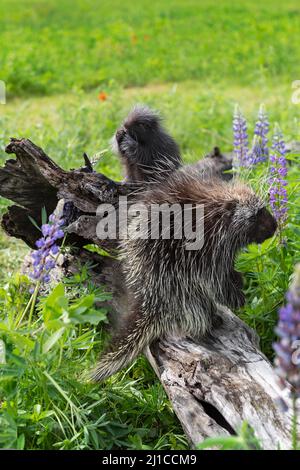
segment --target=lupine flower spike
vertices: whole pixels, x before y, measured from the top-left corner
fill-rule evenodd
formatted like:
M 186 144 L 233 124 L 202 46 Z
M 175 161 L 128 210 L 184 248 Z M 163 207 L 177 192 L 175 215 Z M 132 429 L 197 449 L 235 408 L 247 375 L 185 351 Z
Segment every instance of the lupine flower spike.
M 29 329 L 30 327 L 40 286 L 50 281 L 50 272 L 55 267 L 57 255 L 58 255 L 59 251 L 56 241 L 64 237 L 64 233 L 61 228 L 64 223 L 62 219 L 58 218 L 54 213 L 49 218 L 49 224 L 43 224 L 41 229 L 43 235 L 36 243 L 37 250 L 31 254 L 33 270 L 29 275 L 35 282 L 35 286 L 30 289 L 32 295 L 23 312 L 19 316 L 16 321 L 16 327 L 20 325 L 26 314 L 29 310 L 28 324 L 27 325 Z
M 61 227 L 63 225 L 64 221 L 60 219 L 53 213 L 49 218 L 49 223 L 41 226 L 43 237 L 36 241 L 36 246 L 38 249 L 31 254 L 34 270 L 31 274 L 30 277 L 40 283 L 47 283 L 50 279 L 50 272 L 55 266 L 55 261 L 52 255 L 57 255 L 59 249 L 56 243 L 56 241 L 64 237 L 64 233 Z
M 270 188 L 269 192 L 270 198 L 270 204 L 274 215 L 278 223 L 280 229 L 282 229 L 287 219 L 287 204 L 288 200 L 287 191 L 287 182 L 286 178 L 288 170 L 287 167 L 287 161 L 286 157 L 287 151 L 282 135 L 282 133 L 278 125 L 276 125 L 273 137 L 272 148 L 270 154 L 270 160 L 271 164 L 270 169 L 271 174 L 270 179 Z
M 269 123 L 267 114 L 263 105 L 261 105 L 259 111 L 257 120 L 255 126 L 254 132 L 254 136 L 252 148 L 249 157 L 249 164 L 256 164 L 267 160 L 269 153 L 268 145 L 268 141 Z
M 248 160 L 249 156 L 249 148 L 247 128 L 247 123 L 240 109 L 237 104 L 234 111 L 233 122 L 234 149 L 234 158 L 236 166 L 248 166 L 249 164 Z
M 275 331 L 279 337 L 279 341 L 273 345 L 276 355 L 275 363 L 277 367 L 277 372 L 279 376 L 282 389 L 288 388 L 292 397 L 300 398 L 300 264 L 296 268 L 294 281 L 286 296 L 287 300 L 286 306 L 282 307 L 279 312 L 279 320 L 278 325 Z
M 279 338 L 278 342 L 273 345 L 276 356 L 275 360 L 276 370 L 279 377 L 279 383 L 283 392 L 280 401 L 281 407 L 286 411 L 291 408 L 292 414 L 292 438 L 293 448 L 297 450 L 298 440 L 298 422 L 300 389 L 300 264 L 296 266 L 294 280 L 289 291 L 286 296 L 287 300 L 286 306 L 282 307 L 279 312 L 279 322 L 275 330 Z M 282 397 L 287 395 L 289 400 Z

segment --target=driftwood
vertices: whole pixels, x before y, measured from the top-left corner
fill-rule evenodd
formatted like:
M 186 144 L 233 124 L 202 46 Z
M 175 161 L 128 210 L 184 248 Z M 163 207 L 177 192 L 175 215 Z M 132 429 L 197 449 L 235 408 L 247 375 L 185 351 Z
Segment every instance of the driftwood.
M 147 356 L 156 371 L 191 442 L 195 444 L 201 442 L 204 438 L 235 433 L 245 420 L 251 426 L 264 449 L 289 448 L 290 444 L 289 425 L 290 419 L 283 415 L 276 404 L 279 392 L 276 376 L 269 362 L 259 349 L 253 332 L 228 309 L 222 308 L 223 325 L 215 330 L 213 336 L 204 339 L 196 344 L 188 338 L 172 339 L 160 341 L 156 348 L 150 348 Z
M 174 409 L 192 445 L 200 443 L 204 438 L 219 435 L 235 434 L 243 421 L 247 421 L 265 449 L 290 448 L 290 417 L 279 409 L 276 401 L 280 393 L 276 375 L 270 363 L 259 349 L 257 336 L 247 325 L 225 307 L 220 306 L 219 311 L 222 321 L 212 335 L 196 342 L 187 337 L 177 337 L 162 339 L 151 345 L 145 352 L 167 393 Z M 119 262 L 114 258 L 91 253 L 82 247 L 92 242 L 109 251 L 115 250 L 115 244 L 106 240 L 100 240 L 96 237 L 95 228 L 99 218 L 96 214 L 97 205 L 110 202 L 117 206 L 118 196 L 125 195 L 132 197 L 139 187 L 125 182 L 117 183 L 101 174 L 94 172 L 89 161 L 85 155 L 85 166 L 79 170 L 65 171 L 55 164 L 42 150 L 26 139 L 19 140 L 13 139 L 6 149 L 6 153 L 16 153 L 17 160 L 7 160 L 5 167 L 0 170 L 0 195 L 18 204 L 9 208 L 2 220 L 2 226 L 9 235 L 20 238 L 32 247 L 40 232 L 28 220 L 29 215 L 39 223 L 41 218 L 41 207 L 45 207 L 48 214 L 56 210 L 65 218 L 68 235 L 67 241 L 72 247 L 71 253 L 64 258 L 61 267 L 67 274 L 78 269 L 78 261 L 90 264 L 90 273 L 94 282 L 107 285 L 114 295 L 111 302 L 114 311 L 121 313 L 126 309 L 126 296 L 120 275 Z

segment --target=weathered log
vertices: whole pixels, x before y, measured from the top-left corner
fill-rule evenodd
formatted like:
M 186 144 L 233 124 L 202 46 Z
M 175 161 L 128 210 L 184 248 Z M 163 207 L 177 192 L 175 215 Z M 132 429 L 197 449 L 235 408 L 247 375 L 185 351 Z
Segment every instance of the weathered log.
M 251 329 L 229 310 L 220 306 L 218 312 L 220 324 L 211 335 L 197 340 L 184 337 L 163 338 L 151 345 L 145 352 L 172 402 L 172 406 L 193 446 L 201 442 L 205 437 L 233 434 L 237 432 L 241 424 L 245 419 L 253 428 L 264 449 L 290 448 L 290 417 L 282 412 L 275 403 L 280 393 L 274 369 L 259 348 L 256 335 Z M 95 229 L 98 220 L 96 212 L 98 204 L 110 202 L 117 207 L 119 195 L 133 196 L 141 186 L 115 182 L 103 175 L 94 172 L 86 156 L 86 166 L 78 170 L 65 171 L 53 162 L 42 150 L 26 139 L 13 139 L 5 151 L 16 154 L 17 159 L 8 161 L 0 171 L 0 194 L 16 203 L 3 218 L 2 227 L 11 235 L 22 239 L 31 247 L 40 233 L 28 221 L 28 214 L 39 223 L 42 206 L 50 213 L 56 208 L 65 221 L 70 243 L 77 246 L 77 252 L 68 255 L 60 265 L 67 275 L 78 268 L 78 259 L 83 263 L 89 262 L 91 276 L 95 283 L 105 284 L 113 294 L 111 306 L 119 315 L 127 311 L 126 293 L 119 262 L 113 258 L 101 256 L 83 249 L 84 245 L 91 242 L 106 248 L 107 241 L 97 239 Z
M 245 420 L 252 428 L 263 449 L 287 449 L 291 447 L 290 427 L 291 417 L 281 412 L 277 402 L 280 392 L 278 385 L 278 379 L 270 363 L 260 350 L 252 330 L 227 309 L 220 307 L 223 323 L 208 337 L 195 342 L 188 338 L 161 340 L 155 347 L 150 347 L 147 353 L 147 357 L 154 368 L 169 397 L 173 407 L 188 437 L 194 445 L 201 442 L 204 438 L 219 435 L 236 434 Z
M 102 174 L 90 171 L 90 167 L 86 166 L 78 170 L 66 171 L 61 168 L 46 155 L 43 150 L 27 139 L 17 139 L 13 138 L 6 148 L 7 154 L 16 153 L 16 160 L 9 159 L 4 167 L 0 169 L 0 195 L 18 204 L 9 209 L 2 220 L 2 227 L 9 235 L 20 238 L 32 247 L 39 236 L 39 232 L 30 221 L 29 216 L 40 226 L 42 209 L 44 207 L 49 215 L 53 212 L 59 199 L 64 198 L 66 202 L 63 216 L 69 224 L 83 216 L 90 215 L 96 224 L 96 209 L 102 203 L 117 204 L 119 196 L 130 196 L 139 189 L 139 185 L 113 181 Z M 81 246 L 91 241 L 82 230 L 79 237 L 79 228 L 77 234 L 70 230 L 73 236 L 69 237 L 67 243 Z M 85 155 L 85 163 L 88 157 Z

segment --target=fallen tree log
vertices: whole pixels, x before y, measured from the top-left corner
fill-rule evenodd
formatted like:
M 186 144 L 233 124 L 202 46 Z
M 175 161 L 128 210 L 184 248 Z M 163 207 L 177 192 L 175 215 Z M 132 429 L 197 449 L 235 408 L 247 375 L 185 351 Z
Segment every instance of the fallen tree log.
M 224 321 L 221 327 L 216 328 L 212 336 L 196 343 L 189 338 L 171 339 L 159 342 L 156 348 L 150 348 L 147 355 L 166 391 L 190 441 L 195 444 L 208 437 L 230 434 L 235 434 L 245 420 L 249 424 L 264 449 L 286 449 L 290 447 L 289 423 L 291 418 L 281 413 L 276 402 L 280 392 L 276 375 L 269 362 L 259 349 L 253 332 L 228 309 L 222 308 L 220 312 Z
M 235 434 L 245 419 L 253 429 L 264 449 L 290 448 L 290 416 L 281 412 L 276 403 L 280 393 L 276 375 L 270 363 L 259 349 L 257 337 L 249 327 L 225 307 L 219 306 L 219 315 L 222 320 L 211 335 L 197 341 L 184 337 L 176 337 L 161 339 L 150 346 L 145 353 L 158 376 L 191 443 L 194 447 L 205 438 L 220 435 Z M 13 139 L 6 149 L 7 153 L 16 153 L 17 160 L 7 160 L 5 167 L 0 169 L 0 195 L 18 204 L 9 208 L 2 220 L 2 226 L 9 235 L 20 238 L 32 247 L 39 235 L 38 230 L 29 222 L 28 215 L 40 224 L 42 207 L 46 208 L 48 215 L 56 209 L 64 219 L 68 235 L 67 242 L 73 247 L 70 254 L 63 259 L 60 267 L 67 275 L 78 268 L 78 262 L 89 263 L 91 276 L 95 283 L 105 284 L 113 294 L 111 305 L 120 315 L 127 309 L 125 287 L 120 276 L 120 265 L 116 259 L 89 252 L 82 247 L 91 242 L 113 253 L 115 242 L 97 239 L 95 228 L 99 218 L 96 212 L 98 204 L 109 202 L 117 207 L 119 195 L 126 195 L 130 199 L 140 189 L 139 185 L 113 181 L 101 174 L 94 172 L 86 155 L 85 166 L 79 170 L 65 171 L 53 162 L 42 150 L 26 139 Z

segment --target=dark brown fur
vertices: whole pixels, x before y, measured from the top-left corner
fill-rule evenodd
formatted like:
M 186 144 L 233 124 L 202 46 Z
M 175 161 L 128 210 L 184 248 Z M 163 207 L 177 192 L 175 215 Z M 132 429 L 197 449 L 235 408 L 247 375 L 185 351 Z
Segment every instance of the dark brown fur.
M 116 133 L 115 140 L 119 154 L 126 169 L 126 178 L 132 182 L 151 182 L 166 178 L 170 174 L 181 165 L 181 160 L 179 147 L 172 137 L 164 130 L 159 116 L 147 107 L 137 106 L 132 110 Z

